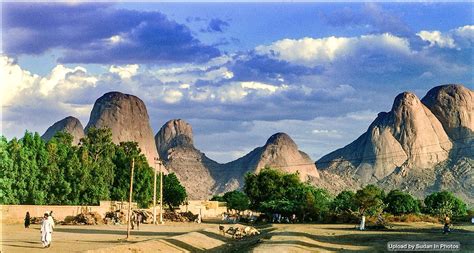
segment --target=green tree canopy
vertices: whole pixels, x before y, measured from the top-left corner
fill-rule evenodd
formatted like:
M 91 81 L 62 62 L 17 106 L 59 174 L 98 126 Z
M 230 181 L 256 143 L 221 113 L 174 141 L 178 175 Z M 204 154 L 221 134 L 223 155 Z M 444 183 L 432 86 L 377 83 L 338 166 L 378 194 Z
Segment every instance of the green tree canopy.
M 164 176 L 163 179 L 163 203 L 167 204 L 172 211 L 174 206 L 178 206 L 185 202 L 187 195 L 185 188 L 182 186 L 177 177 L 174 173 L 170 173 L 170 174 Z
M 385 205 L 386 203 L 385 211 L 386 211 L 395 215 L 405 214 L 412 213 L 419 213 L 419 204 L 417 200 L 413 196 L 408 193 L 397 190 L 393 190 L 388 193 L 385 199 Z
M 370 215 L 374 215 L 382 211 L 384 207 L 384 201 L 385 195 L 384 191 L 380 188 L 374 185 L 368 185 L 363 188 L 357 191 L 355 195 L 355 202 L 361 215 L 367 214 Z
M 114 182 L 111 188 L 111 198 L 117 200 L 128 200 L 130 183 L 130 176 L 132 159 L 135 158 L 135 164 L 133 186 L 133 201 L 137 202 L 140 207 L 144 208 L 148 207 L 153 196 L 153 169 L 149 166 L 145 157 L 141 152 L 137 142 L 122 142 L 115 148 L 115 155 L 112 162 L 116 165 Z
M 228 192 L 224 194 L 223 198 L 227 204 L 227 208 L 232 210 L 243 211 L 248 209 L 250 204 L 250 201 L 246 194 L 240 191 L 236 190 L 230 192 Z
M 424 202 L 426 207 L 426 211 L 431 214 L 443 216 L 444 215 L 448 215 L 461 216 L 467 214 L 467 207 L 465 203 L 460 199 L 453 195 L 453 193 L 446 191 L 442 191 L 440 192 L 436 192 L 431 194 L 425 198 Z
M 100 200 L 105 200 L 110 199 L 110 188 L 113 184 L 114 177 L 115 165 L 112 160 L 114 156 L 115 146 L 112 140 L 112 133 L 110 129 L 106 128 L 89 128 L 85 137 L 80 140 L 80 156 L 86 182 L 94 182 L 93 184 L 89 184 L 83 188 L 84 192 L 84 202 L 98 204 Z
M 331 209 L 335 214 L 350 213 L 357 211 L 358 209 L 355 199 L 355 194 L 353 191 L 349 191 L 345 190 L 345 191 L 340 192 L 334 199 L 331 204 Z

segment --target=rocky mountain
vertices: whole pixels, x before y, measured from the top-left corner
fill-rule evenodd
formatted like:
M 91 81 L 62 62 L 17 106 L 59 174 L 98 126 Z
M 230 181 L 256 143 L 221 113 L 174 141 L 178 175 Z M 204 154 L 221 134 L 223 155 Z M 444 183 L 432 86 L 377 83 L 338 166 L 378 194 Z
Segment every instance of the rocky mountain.
M 271 167 L 285 172 L 292 173 L 298 172 L 300 176 L 301 180 L 313 182 L 318 180 L 320 176 L 313 162 L 307 154 L 299 150 L 295 142 L 286 133 L 276 133 L 269 138 L 264 146 L 255 149 L 246 155 L 234 161 L 222 165 L 221 170 L 214 172 L 221 180 L 216 183 L 221 183 L 216 187 L 218 192 L 223 192 L 236 189 L 243 186 L 245 173 L 250 172 L 258 173 L 262 168 Z
M 474 92 L 467 88 L 461 85 L 446 85 L 433 88 L 427 94 L 422 100 L 422 101 L 433 113 L 439 120 L 447 134 L 453 142 L 455 146 L 454 152 L 457 157 L 466 156 L 474 158 Z
M 278 133 L 270 137 L 264 146 L 255 149 L 243 157 L 231 162 L 224 164 L 220 164 L 210 159 L 204 154 L 194 147 L 193 140 L 192 129 L 191 125 L 180 119 L 168 121 L 155 136 L 155 140 L 158 152 L 164 161 L 165 165 L 169 172 L 174 172 L 187 190 L 190 199 L 205 199 L 214 195 L 241 188 L 243 185 L 245 172 L 258 172 L 264 167 L 269 166 L 287 172 L 293 173 L 298 172 L 302 180 L 314 182 L 318 180 L 319 174 L 313 162 L 308 155 L 303 152 L 298 150 L 296 143 L 285 133 Z
M 117 144 L 126 141 L 133 141 L 137 142 L 142 152 L 146 157 L 150 166 L 153 166 L 155 157 L 159 157 L 157 151 L 153 137 L 153 132 L 149 120 L 149 116 L 145 105 L 142 100 L 135 96 L 116 92 L 109 92 L 97 99 L 93 107 L 90 117 L 89 122 L 86 127 L 85 131 L 92 127 L 98 128 L 107 127 L 111 129 L 113 142 Z
M 211 174 L 211 170 L 217 170 L 220 165 L 214 161 L 208 158 L 202 153 L 194 147 L 192 128 L 190 124 L 180 119 L 167 121 L 155 136 L 156 147 L 161 158 L 163 159 L 165 166 L 169 172 L 174 172 L 187 191 L 189 199 L 209 199 L 215 192 L 215 180 Z
M 472 155 L 473 121 L 474 116 L 472 102 L 473 92 L 461 85 L 446 85 L 433 88 L 421 101 L 414 94 L 407 92 L 401 93 L 395 98 L 391 111 L 379 113 L 366 132 L 352 143 L 325 156 L 318 160 L 316 164 L 320 170 L 330 174 L 336 175 L 346 182 L 351 181 L 356 185 L 363 185 L 369 183 L 378 184 L 388 189 L 398 188 L 405 189 L 421 197 L 435 190 L 448 189 L 458 193 L 469 201 L 474 200 L 474 175 Z
M 60 131 L 64 131 L 70 133 L 73 137 L 73 144 L 77 145 L 82 137 L 84 137 L 84 129 L 81 123 L 77 118 L 70 116 L 69 116 L 59 121 L 58 121 L 48 128 L 44 134 L 43 133 L 42 138 L 48 141 L 58 132 Z

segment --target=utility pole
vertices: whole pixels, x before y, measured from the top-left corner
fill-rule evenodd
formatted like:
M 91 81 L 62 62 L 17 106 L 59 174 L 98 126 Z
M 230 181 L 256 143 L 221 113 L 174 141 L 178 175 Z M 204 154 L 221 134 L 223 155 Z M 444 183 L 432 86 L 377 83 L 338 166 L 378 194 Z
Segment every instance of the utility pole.
M 163 180 L 162 165 L 163 165 L 161 161 L 159 162 L 160 172 L 160 224 L 163 224 L 163 206 L 162 208 L 163 200 Z
M 134 166 L 134 158 L 132 158 L 131 173 L 130 180 L 130 184 L 129 201 L 128 213 L 127 216 L 128 216 L 127 223 L 127 235 L 126 239 L 129 239 L 130 235 L 130 231 L 131 213 L 132 197 L 133 187 Z
M 154 160 L 154 179 L 153 202 L 153 224 L 157 225 L 156 224 L 156 188 L 157 174 L 157 170 L 156 165 L 159 160 L 159 158 L 155 157 Z

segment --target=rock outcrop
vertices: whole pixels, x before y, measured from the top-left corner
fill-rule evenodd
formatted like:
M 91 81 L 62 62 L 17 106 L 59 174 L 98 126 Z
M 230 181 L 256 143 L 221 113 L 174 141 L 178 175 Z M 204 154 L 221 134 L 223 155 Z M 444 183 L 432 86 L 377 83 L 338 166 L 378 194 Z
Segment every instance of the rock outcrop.
M 67 117 L 55 123 L 47 129 L 45 133 L 41 136 L 44 140 L 49 141 L 57 132 L 62 131 L 67 132 L 73 136 L 73 144 L 76 145 L 80 142 L 80 139 L 84 137 L 84 129 L 81 123 L 77 118 L 70 116 Z
M 215 192 L 215 181 L 211 174 L 211 170 L 216 170 L 219 164 L 207 157 L 193 146 L 193 135 L 191 125 L 180 119 L 171 120 L 164 124 L 155 137 L 156 146 L 160 156 L 163 160 L 168 172 L 174 172 L 177 176 L 181 183 L 186 188 L 188 195 L 188 199 L 193 200 L 200 200 L 209 199 Z
M 448 157 L 452 144 L 439 121 L 427 107 L 412 93 L 404 92 L 396 97 L 391 111 L 387 113 L 380 113 L 364 134 L 355 141 L 347 146 L 323 157 L 317 162 L 317 167 L 326 168 L 345 162 L 349 162 L 350 166 L 356 175 L 364 182 L 372 182 L 380 180 L 399 169 L 430 168 L 439 163 L 445 161 Z
M 150 166 L 154 165 L 154 158 L 158 156 L 153 136 L 153 132 L 150 125 L 148 113 L 145 104 L 138 97 L 118 92 L 109 92 L 96 100 L 91 113 L 89 122 L 84 131 L 92 127 L 98 128 L 107 127 L 111 129 L 113 142 L 117 144 L 126 141 L 132 141 L 137 142 L 143 154 L 145 155 Z
M 306 153 L 299 151 L 295 142 L 286 133 L 278 133 L 273 135 L 269 138 L 264 146 L 255 149 L 243 157 L 229 163 L 223 165 L 223 169 L 218 172 L 219 178 L 224 179 L 218 187 L 219 191 L 223 192 L 235 189 L 243 186 L 245 173 L 250 172 L 258 173 L 262 168 L 269 167 L 289 173 L 299 173 L 301 180 L 313 182 L 318 180 L 319 174 L 314 163 Z
M 405 92 L 397 96 L 390 112 L 381 112 L 369 127 L 367 131 L 352 143 L 321 158 L 316 163 L 321 172 L 322 181 L 331 177 L 342 185 L 364 185 L 368 183 L 374 183 L 388 190 L 393 189 L 399 189 L 406 190 L 419 197 L 423 197 L 434 191 L 445 190 L 453 191 L 470 203 L 474 203 L 474 170 L 472 170 L 474 163 L 473 131 L 474 127 L 473 92 L 469 89 L 461 85 L 446 85 L 433 88 L 421 101 L 412 93 Z
M 455 145 L 453 151 L 453 155 L 457 157 L 468 156 L 474 159 L 474 92 L 461 85 L 452 85 L 454 84 L 435 87 L 429 91 L 422 101 L 433 113 L 440 121 L 444 129 Z

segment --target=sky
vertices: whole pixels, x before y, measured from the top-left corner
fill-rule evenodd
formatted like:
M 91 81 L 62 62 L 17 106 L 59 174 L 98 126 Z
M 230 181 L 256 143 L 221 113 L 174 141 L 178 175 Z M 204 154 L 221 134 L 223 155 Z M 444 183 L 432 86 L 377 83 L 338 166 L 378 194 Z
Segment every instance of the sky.
M 108 91 L 118 91 L 139 96 L 146 105 L 155 134 L 167 120 L 181 118 L 192 124 L 197 148 L 216 161 L 228 162 L 244 155 L 264 143 L 274 133 L 285 132 L 314 160 L 353 141 L 368 128 L 379 112 L 390 111 L 395 95 L 409 90 L 421 98 L 434 86 L 456 82 L 473 89 L 473 57 L 472 47 L 474 40 L 473 3 L 442 3 L 430 2 L 408 3 L 155 3 L 74 3 L 2 3 L 1 46 L 1 134 L 9 139 L 22 136 L 26 130 L 42 134 L 55 122 L 69 116 L 77 117 L 86 127 L 94 101 Z

